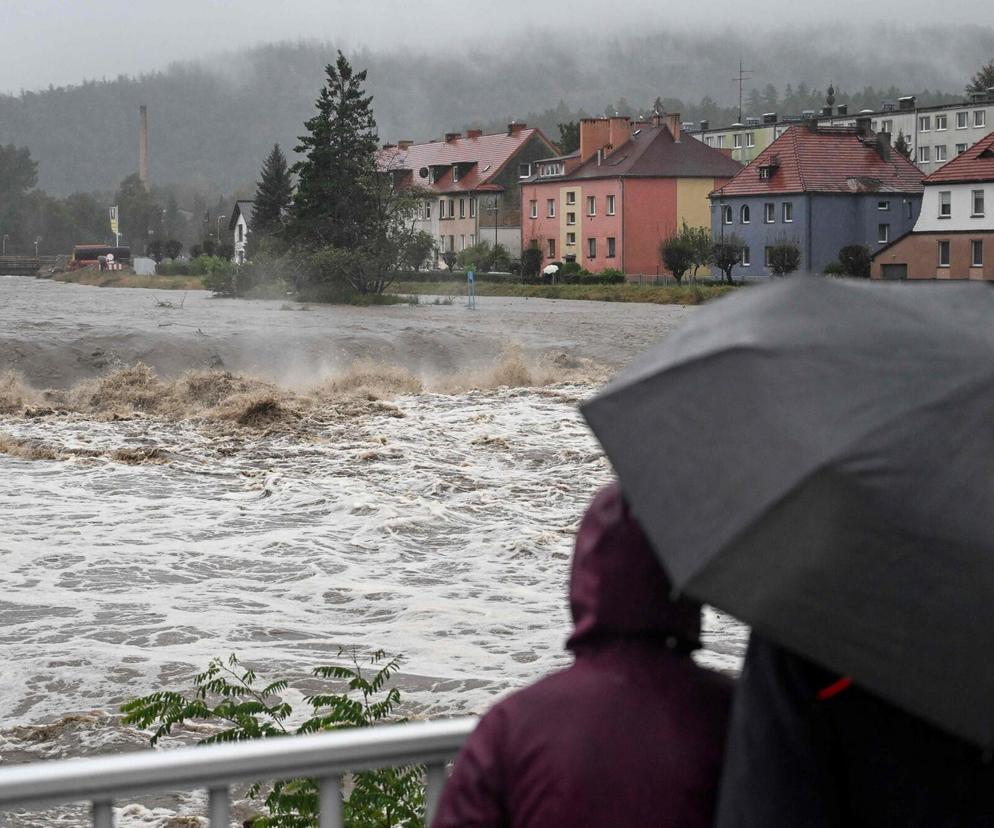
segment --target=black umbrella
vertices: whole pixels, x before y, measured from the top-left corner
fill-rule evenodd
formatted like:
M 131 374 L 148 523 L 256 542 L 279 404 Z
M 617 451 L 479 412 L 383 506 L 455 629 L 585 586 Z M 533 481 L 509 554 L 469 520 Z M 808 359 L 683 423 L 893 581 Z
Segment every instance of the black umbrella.
M 994 746 L 994 292 L 988 286 L 963 284 L 874 284 L 795 277 L 769 286 L 746 289 L 703 308 L 677 333 L 641 357 L 582 410 L 619 474 L 624 491 L 677 587 L 735 615 L 778 642 L 952 732 L 987 747 Z

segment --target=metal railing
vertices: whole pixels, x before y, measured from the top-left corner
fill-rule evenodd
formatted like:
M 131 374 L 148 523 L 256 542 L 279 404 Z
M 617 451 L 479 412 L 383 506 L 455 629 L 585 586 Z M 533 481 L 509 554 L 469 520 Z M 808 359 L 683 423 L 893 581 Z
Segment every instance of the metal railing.
M 445 765 L 457 752 L 477 721 L 473 717 L 342 730 L 301 736 L 185 748 L 167 751 L 32 763 L 0 770 L 0 811 L 18 808 L 41 808 L 83 801 L 91 802 L 93 828 L 114 828 L 114 801 L 157 791 L 207 789 L 209 828 L 229 828 L 231 817 L 230 786 L 236 783 L 306 777 L 318 780 L 320 803 L 319 828 L 343 828 L 342 776 L 355 771 L 422 763 L 426 769 L 426 815 L 430 824 L 445 780 Z

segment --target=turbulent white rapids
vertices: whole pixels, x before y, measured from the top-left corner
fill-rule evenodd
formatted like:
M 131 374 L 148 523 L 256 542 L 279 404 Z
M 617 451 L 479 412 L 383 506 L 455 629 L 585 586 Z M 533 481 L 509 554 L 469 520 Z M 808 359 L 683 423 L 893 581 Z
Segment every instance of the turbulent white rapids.
M 126 698 L 160 689 L 183 689 L 211 657 L 234 652 L 267 675 L 303 676 L 315 666 L 334 662 L 342 646 L 404 654 L 400 685 L 409 714 L 431 716 L 482 710 L 498 696 L 568 662 L 562 648 L 569 626 L 565 592 L 573 534 L 587 500 L 612 472 L 575 408 L 597 386 L 577 379 L 540 387 L 503 387 L 447 393 L 407 393 L 347 417 L 310 413 L 307 429 L 212 429 L 196 418 L 139 415 L 116 419 L 71 410 L 0 413 L 0 639 L 5 667 L 0 673 L 0 763 L 139 748 L 146 737 L 118 726 L 109 715 Z M 25 280 L 0 280 L 15 297 L 0 314 L 0 354 L 26 353 L 18 367 L 27 384 L 41 386 L 57 365 L 65 387 L 96 372 L 91 364 L 71 376 L 70 363 L 100 338 L 102 354 L 140 334 L 134 303 L 151 301 L 147 292 L 80 288 Z M 515 334 L 527 353 L 540 354 L 556 336 L 572 342 L 571 356 L 612 364 L 601 332 L 615 324 L 616 365 L 631 355 L 626 343 L 661 336 L 689 311 L 588 303 L 533 302 L 524 312 L 559 321 L 560 329 Z M 441 324 L 444 336 L 483 337 L 500 328 L 499 314 L 520 320 L 513 304 L 487 300 L 477 322 L 461 309 L 385 308 L 356 311 L 360 324 L 317 308 L 307 322 L 327 312 L 328 329 L 315 326 L 315 336 L 344 338 L 349 324 L 376 327 L 377 314 L 425 342 Z M 733 670 L 741 653 L 743 628 L 711 613 L 706 663 Z M 234 330 L 239 314 L 285 319 L 275 303 L 215 303 L 197 295 L 190 318 L 212 312 Z M 83 330 L 63 309 L 66 301 L 102 302 L 97 327 Z M 141 809 L 120 815 L 123 824 L 165 825 L 168 813 Z M 158 329 L 154 352 L 166 362 L 179 358 Z M 268 348 L 280 342 L 279 329 L 267 333 Z M 584 349 L 585 324 L 597 340 Z M 154 462 L 133 463 L 154 448 Z M 45 446 L 40 454 L 17 448 Z

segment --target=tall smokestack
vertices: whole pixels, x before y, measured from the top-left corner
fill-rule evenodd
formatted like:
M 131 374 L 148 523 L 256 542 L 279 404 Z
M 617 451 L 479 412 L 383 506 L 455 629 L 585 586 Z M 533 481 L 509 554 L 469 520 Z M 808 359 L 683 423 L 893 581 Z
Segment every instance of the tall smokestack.
M 147 109 L 146 105 L 140 105 L 140 112 L 139 158 L 139 177 L 146 190 L 150 190 L 149 161 L 148 123 L 147 116 Z

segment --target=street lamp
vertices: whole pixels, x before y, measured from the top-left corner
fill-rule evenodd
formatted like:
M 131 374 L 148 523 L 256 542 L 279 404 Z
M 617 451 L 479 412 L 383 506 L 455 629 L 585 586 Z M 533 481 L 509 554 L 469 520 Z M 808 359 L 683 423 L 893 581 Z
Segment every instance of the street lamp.
M 217 216 L 216 223 L 216 232 L 215 237 L 219 245 L 220 243 L 220 223 L 222 219 L 226 218 L 226 216 L 222 214 Z
M 2 239 L 2 252 L 0 255 L 6 255 L 6 243 L 9 237 L 9 234 L 3 234 Z
M 488 208 L 488 211 L 493 213 L 494 229 L 495 238 L 494 247 L 495 251 L 498 243 L 498 214 L 499 210 L 498 201 L 498 196 L 494 195 Z
M 42 237 L 41 236 L 37 236 L 34 242 L 35 252 L 35 258 L 38 258 L 38 248 L 39 244 L 42 239 Z

